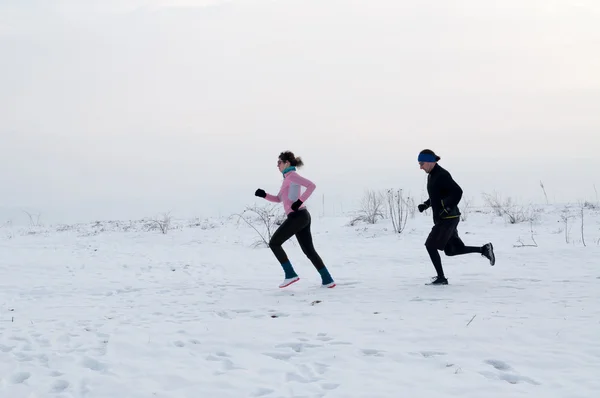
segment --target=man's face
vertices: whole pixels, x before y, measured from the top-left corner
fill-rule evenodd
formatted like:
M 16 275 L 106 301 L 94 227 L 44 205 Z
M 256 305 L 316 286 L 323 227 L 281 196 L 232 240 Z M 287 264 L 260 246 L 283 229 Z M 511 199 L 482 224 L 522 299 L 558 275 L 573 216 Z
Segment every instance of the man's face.
M 436 162 L 419 162 L 420 168 L 420 169 L 424 170 L 427 174 L 429 174 L 433 168 L 435 166 Z

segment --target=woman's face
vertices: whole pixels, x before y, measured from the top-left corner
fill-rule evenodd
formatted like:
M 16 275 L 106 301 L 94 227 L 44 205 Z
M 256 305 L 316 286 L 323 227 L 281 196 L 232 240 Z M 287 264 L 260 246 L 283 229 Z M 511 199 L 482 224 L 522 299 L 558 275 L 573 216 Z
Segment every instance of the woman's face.
M 280 172 L 284 172 L 282 171 L 291 165 L 290 164 L 288 161 L 283 161 L 280 159 L 278 159 L 277 164 L 277 166 Z

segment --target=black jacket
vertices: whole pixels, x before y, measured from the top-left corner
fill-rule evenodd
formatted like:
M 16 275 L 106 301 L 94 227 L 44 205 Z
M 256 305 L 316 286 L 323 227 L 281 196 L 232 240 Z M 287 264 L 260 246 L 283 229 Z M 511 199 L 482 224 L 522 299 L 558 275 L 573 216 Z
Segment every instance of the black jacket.
M 434 223 L 438 223 L 441 220 L 455 218 L 460 216 L 458 205 L 462 197 L 463 192 L 461 188 L 453 179 L 448 171 L 436 164 L 428 175 L 427 188 L 429 199 L 423 203 L 432 209 Z

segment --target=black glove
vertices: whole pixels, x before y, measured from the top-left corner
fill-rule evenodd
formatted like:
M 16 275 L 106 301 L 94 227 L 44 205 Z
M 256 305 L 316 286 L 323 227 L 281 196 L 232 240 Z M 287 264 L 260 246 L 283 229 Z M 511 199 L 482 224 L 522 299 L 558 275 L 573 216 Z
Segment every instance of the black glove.
M 418 207 L 419 212 L 421 213 L 427 209 L 429 207 L 425 204 L 419 204 Z
M 303 203 L 300 199 L 299 199 L 292 203 L 291 208 L 293 211 L 297 211 L 299 208 Z
M 262 189 L 257 189 L 255 192 L 255 196 L 263 198 L 267 197 L 266 196 L 266 192 Z

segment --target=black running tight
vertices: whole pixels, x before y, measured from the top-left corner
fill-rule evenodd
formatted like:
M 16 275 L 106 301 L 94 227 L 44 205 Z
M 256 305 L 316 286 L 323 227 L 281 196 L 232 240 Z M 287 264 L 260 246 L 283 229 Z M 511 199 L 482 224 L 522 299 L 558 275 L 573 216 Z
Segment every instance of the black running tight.
M 310 227 L 311 225 L 311 216 L 307 209 L 303 209 L 298 211 L 290 213 L 287 218 L 274 233 L 269 243 L 269 246 L 280 263 L 283 264 L 290 261 L 282 247 L 283 243 L 295 235 L 302 250 L 309 260 L 310 260 L 317 270 L 324 268 L 325 266 L 321 258 L 314 248 Z

